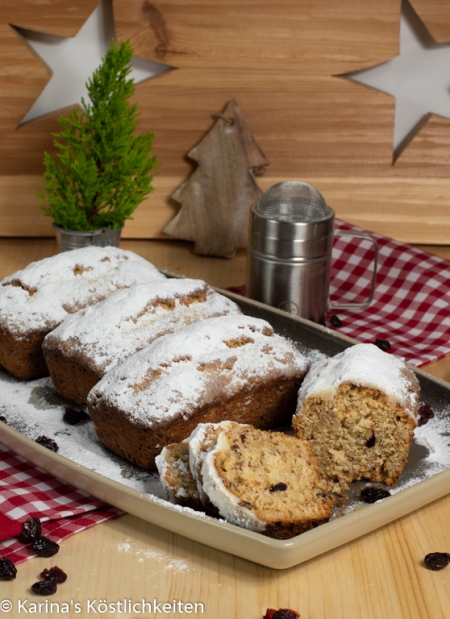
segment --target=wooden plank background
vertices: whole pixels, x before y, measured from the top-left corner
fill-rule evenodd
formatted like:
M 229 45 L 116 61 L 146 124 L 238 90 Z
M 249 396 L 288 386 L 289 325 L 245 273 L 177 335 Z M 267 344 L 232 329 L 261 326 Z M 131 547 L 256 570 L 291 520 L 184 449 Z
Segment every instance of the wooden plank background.
M 258 182 L 263 190 L 282 180 L 302 180 L 317 186 L 339 218 L 407 242 L 445 244 L 450 239 L 450 121 L 433 116 L 393 166 L 392 161 L 394 98 L 338 76 L 397 56 L 401 0 L 196 0 L 114 0 L 114 13 L 118 38 L 130 38 L 136 55 L 168 64 L 175 69 L 138 85 L 135 97 L 141 113 L 141 129 L 155 132 L 154 150 L 162 163 L 153 194 L 137 209 L 134 221 L 128 222 L 123 235 L 130 238 L 166 238 L 160 231 L 180 207 L 170 196 L 194 168 L 185 156 L 212 125 L 213 117 L 232 98 L 236 99 L 254 136 L 270 163 Z M 51 221 L 40 213 L 34 193 L 41 182 L 43 151 L 53 151 L 51 133 L 58 130 L 57 114 L 17 127 L 50 77 L 50 73 L 19 38 L 10 24 L 64 36 L 74 36 L 95 7 L 97 0 L 53 0 L 43 3 L 37 0 L 0 0 L 0 134 L 0 236 L 51 236 Z M 412 0 L 413 5 L 437 40 L 450 40 L 450 0 Z

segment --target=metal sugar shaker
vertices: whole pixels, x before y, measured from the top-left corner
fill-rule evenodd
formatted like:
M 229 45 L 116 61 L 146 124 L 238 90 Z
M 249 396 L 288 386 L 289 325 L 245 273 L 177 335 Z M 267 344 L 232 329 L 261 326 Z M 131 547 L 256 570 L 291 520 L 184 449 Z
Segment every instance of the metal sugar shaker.
M 318 323 L 324 323 L 328 308 L 366 308 L 373 299 L 376 278 L 377 246 L 375 239 L 368 234 L 334 231 L 335 213 L 326 203 L 322 195 L 313 187 L 303 182 L 285 181 L 272 186 L 251 209 L 246 288 L 248 297 Z M 340 234 L 368 238 L 374 245 L 375 251 L 371 295 L 362 303 L 329 303 L 329 292 L 332 249 L 334 234 Z

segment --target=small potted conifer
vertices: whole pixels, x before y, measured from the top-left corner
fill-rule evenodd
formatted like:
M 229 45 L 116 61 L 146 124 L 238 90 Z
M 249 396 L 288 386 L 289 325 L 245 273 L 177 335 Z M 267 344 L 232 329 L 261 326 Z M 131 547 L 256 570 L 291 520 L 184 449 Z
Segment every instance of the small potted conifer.
M 41 188 L 47 192 L 37 196 L 48 203 L 40 206 L 46 216 L 52 216 L 60 250 L 90 245 L 118 245 L 122 228 L 139 204 L 152 190 L 152 180 L 158 165 L 156 156 L 150 156 L 154 134 L 148 132 L 137 135 L 137 104 L 130 104 L 129 100 L 134 92 L 134 80 L 129 77 L 133 50 L 128 40 L 117 44 L 113 40 L 101 64 L 86 84 L 89 101 L 82 99 L 81 110 L 75 107 L 67 117 L 62 116 L 59 120 L 62 131 L 53 135 L 56 155 L 44 154 L 44 184 Z

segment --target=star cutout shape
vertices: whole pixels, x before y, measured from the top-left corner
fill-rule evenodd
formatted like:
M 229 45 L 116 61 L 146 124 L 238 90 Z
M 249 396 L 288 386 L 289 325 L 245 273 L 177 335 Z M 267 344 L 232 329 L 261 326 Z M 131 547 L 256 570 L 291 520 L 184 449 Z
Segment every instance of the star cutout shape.
M 13 26 L 24 41 L 53 73 L 51 78 L 21 122 L 19 126 L 57 111 L 81 103 L 82 98 L 87 99 L 88 93 L 86 87 L 87 80 L 98 67 L 110 46 L 111 39 L 116 38 L 112 4 L 112 0 L 102 0 L 74 37 L 62 37 Z M 136 57 L 132 58 L 130 78 L 137 84 L 174 67 L 165 64 Z
M 407 0 L 403 0 L 401 13 L 399 42 L 400 54 L 390 60 L 366 69 L 341 75 L 341 76 L 391 95 L 395 97 L 395 107 L 393 145 L 393 164 L 396 160 L 433 114 L 450 119 L 450 73 L 448 68 L 450 64 L 450 43 L 437 43 L 411 5 Z

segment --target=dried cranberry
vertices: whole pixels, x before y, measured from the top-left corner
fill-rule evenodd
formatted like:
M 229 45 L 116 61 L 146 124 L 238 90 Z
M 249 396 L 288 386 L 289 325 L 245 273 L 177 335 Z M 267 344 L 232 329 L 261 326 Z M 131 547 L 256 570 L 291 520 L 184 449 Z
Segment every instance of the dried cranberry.
M 37 443 L 51 450 L 51 451 L 58 452 L 59 448 L 56 442 L 52 439 L 45 436 L 41 436 L 36 439 Z
M 86 412 L 69 407 L 66 407 L 63 417 L 64 422 L 70 425 L 78 425 L 87 422 L 90 418 Z
M 444 569 L 450 562 L 450 553 L 435 552 L 426 555 L 424 560 L 425 566 L 429 569 L 434 571 L 438 571 Z
M 41 595 L 51 595 L 56 593 L 57 587 L 57 583 L 53 581 L 47 581 L 39 581 L 35 583 L 31 586 L 31 591 L 36 594 Z
M 0 421 L 6 424 L 7 422 L 6 418 L 4 416 L 0 416 Z
M 54 542 L 43 536 L 35 539 L 32 545 L 33 550 L 36 555 L 48 558 L 56 554 L 59 550 L 59 545 L 55 542 Z
M 269 488 L 270 492 L 276 492 L 288 490 L 287 489 L 288 486 L 285 483 L 281 482 L 278 483 L 273 485 Z
M 22 542 L 27 543 L 31 543 L 42 535 L 42 530 L 41 521 L 37 518 L 33 518 L 29 517 L 22 525 L 21 532 L 19 538 Z
M 246 287 L 245 285 L 242 285 L 238 286 L 230 286 L 225 289 L 231 292 L 242 296 L 246 296 Z
M 379 338 L 376 338 L 375 341 L 375 345 L 383 351 L 386 351 L 390 349 L 391 347 L 390 341 Z
M 342 322 L 338 316 L 336 315 L 334 315 L 329 318 L 330 325 L 336 328 L 338 328 L 342 326 Z
M 375 502 L 390 496 L 390 492 L 384 489 L 371 486 L 367 486 L 361 490 L 361 494 L 360 495 L 362 500 L 367 503 L 375 503 Z
M 5 557 L 5 558 L 0 559 L 0 580 L 12 580 L 16 578 L 17 570 L 14 564 L 9 558 Z
M 432 409 L 429 404 L 425 404 L 419 407 L 419 413 L 418 426 L 422 426 L 426 424 L 430 419 L 434 418 L 435 415 Z
M 61 584 L 65 582 L 68 576 L 57 566 L 51 567 L 53 568 L 43 570 L 40 575 L 44 581 L 53 581 L 58 584 Z
M 266 613 L 262 619 L 298 619 L 300 616 L 300 614 L 293 610 L 289 609 L 277 609 L 279 610 L 271 609 L 267 609 Z
M 369 448 L 375 447 L 374 446 L 376 442 L 376 437 L 373 433 L 372 436 L 366 441 L 365 446 Z

